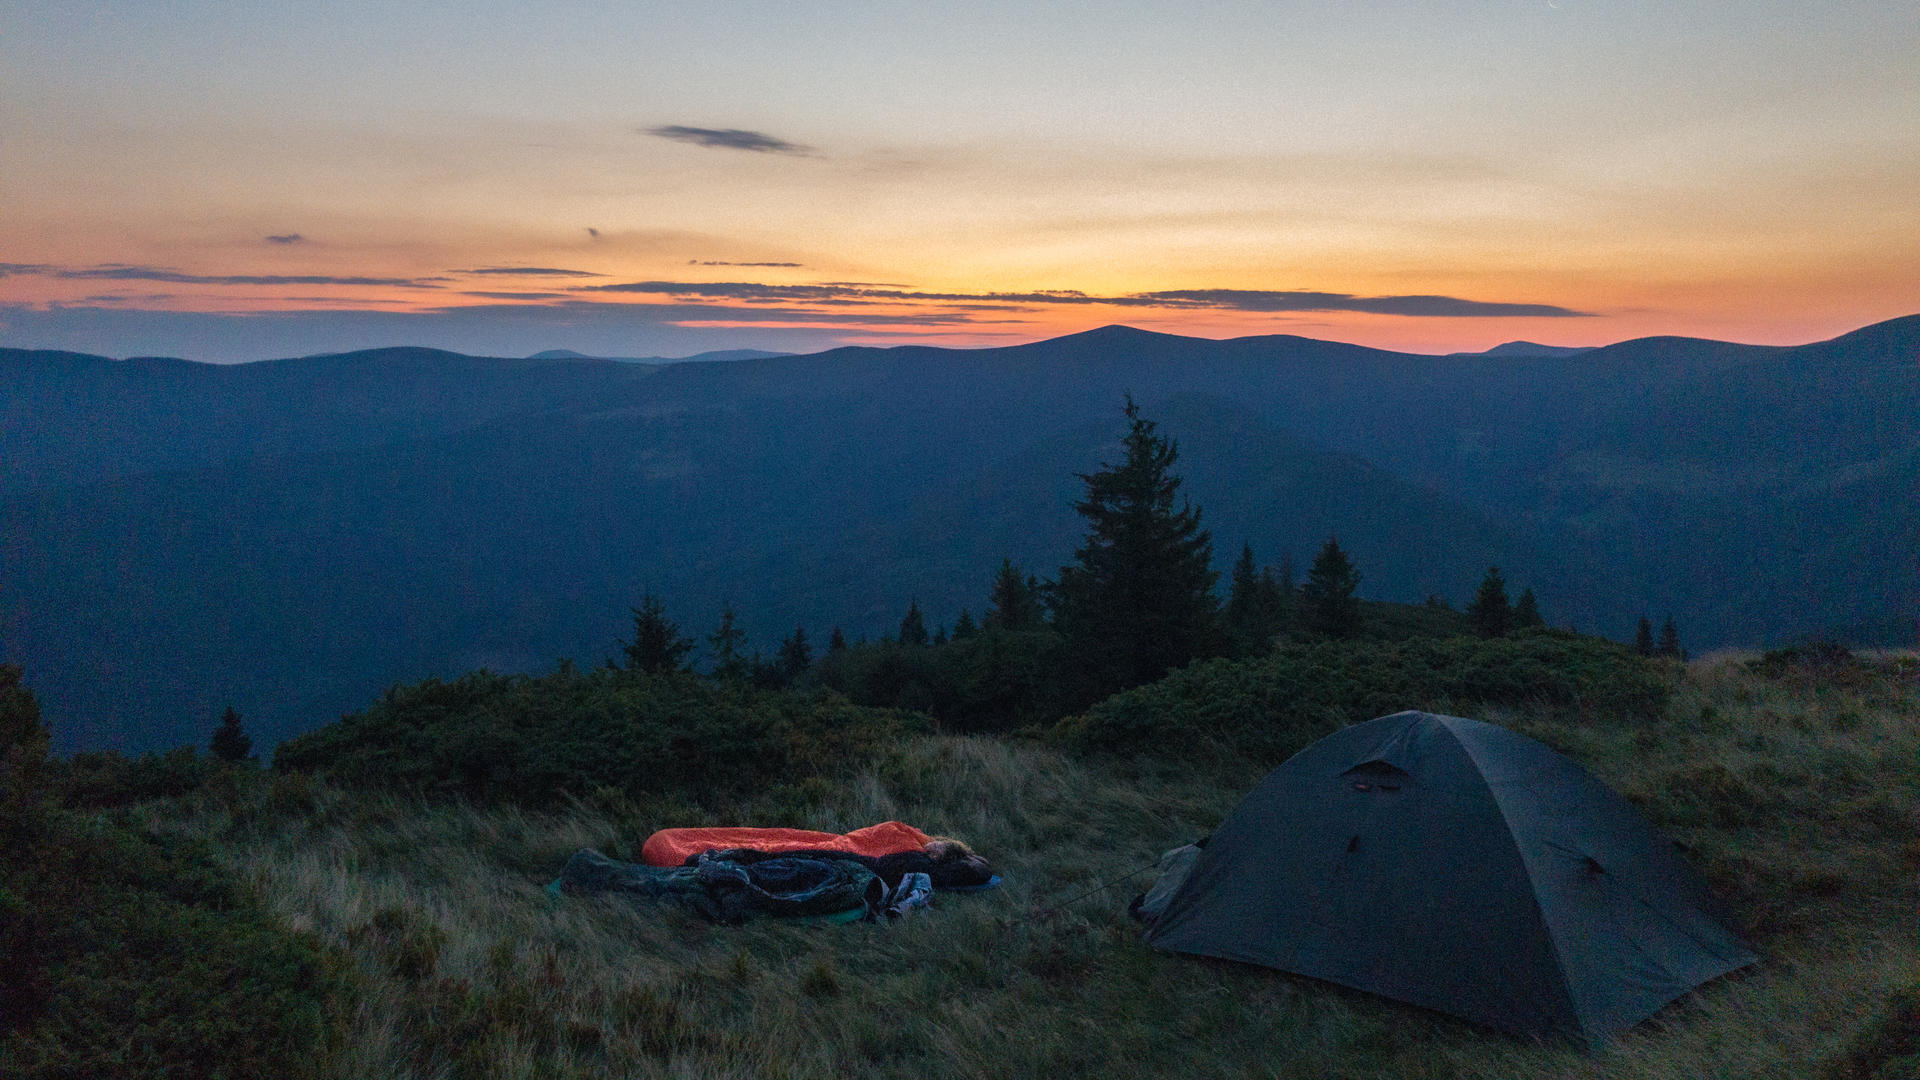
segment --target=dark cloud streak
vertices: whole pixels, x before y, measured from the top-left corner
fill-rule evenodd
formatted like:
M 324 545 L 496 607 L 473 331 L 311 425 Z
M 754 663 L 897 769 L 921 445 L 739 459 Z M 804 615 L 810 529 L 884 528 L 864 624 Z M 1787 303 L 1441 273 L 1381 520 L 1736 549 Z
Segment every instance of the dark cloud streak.
M 1310 312 L 1341 311 L 1419 317 L 1585 317 L 1589 314 L 1555 305 L 1490 302 L 1435 295 L 1415 295 L 1366 297 L 1333 292 L 1219 289 L 1158 291 L 1114 296 L 1091 295 L 1074 289 L 1007 293 L 948 293 L 889 288 L 857 287 L 849 283 L 786 285 L 755 282 L 694 282 L 644 281 L 580 287 L 581 291 L 595 291 L 725 299 L 754 303 L 781 301 L 832 304 L 919 302 L 926 303 L 1096 305 L 1198 310 L 1233 310 L 1253 312 Z
M 585 277 L 602 277 L 607 276 L 600 273 L 558 268 L 523 267 L 487 267 L 452 270 L 448 273 L 480 275 L 530 276 Z
M 295 233 L 269 235 L 263 238 L 268 243 L 278 245 L 289 245 L 303 243 L 307 239 L 301 234 Z
M 712 129 L 679 125 L 666 125 L 643 129 L 641 133 L 703 147 L 762 153 L 774 153 L 794 155 L 806 155 L 812 152 L 810 147 L 794 143 L 760 132 L 741 129 Z

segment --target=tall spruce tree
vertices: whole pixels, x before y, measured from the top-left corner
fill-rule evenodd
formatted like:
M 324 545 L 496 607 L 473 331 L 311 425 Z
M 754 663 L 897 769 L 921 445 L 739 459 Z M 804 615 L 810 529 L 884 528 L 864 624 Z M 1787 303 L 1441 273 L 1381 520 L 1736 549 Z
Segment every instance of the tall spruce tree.
M 240 714 L 230 704 L 225 709 L 210 741 L 210 749 L 214 756 L 222 761 L 237 762 L 245 760 L 251 752 L 252 741 L 243 730 Z
M 646 594 L 640 607 L 634 609 L 634 639 L 623 647 L 629 671 L 653 674 L 662 674 L 682 670 L 686 657 L 694 647 L 692 642 L 680 636 L 678 625 L 666 616 L 663 604 L 653 594 Z
M 1643 615 L 1638 621 L 1634 646 L 1635 652 L 1642 656 L 1652 656 L 1654 652 L 1654 642 L 1651 621 Z
M 1478 635 L 1485 638 L 1504 638 L 1513 628 L 1513 615 L 1501 573 L 1497 566 L 1491 566 L 1483 580 L 1467 612 Z
M 1352 637 L 1359 632 L 1361 619 L 1360 603 L 1355 593 L 1361 577 L 1334 537 L 1329 537 L 1317 555 L 1300 590 L 1301 609 L 1307 628 L 1313 632 L 1336 638 Z
M 1072 564 L 1062 567 L 1054 591 L 1054 626 L 1062 636 L 1068 675 L 1081 705 L 1121 689 L 1149 682 L 1195 658 L 1223 652 L 1209 533 L 1201 527 L 1201 510 L 1176 497 L 1181 480 L 1170 470 L 1177 460 L 1177 445 L 1160 435 L 1129 395 L 1124 410 L 1129 425 L 1123 462 L 1081 476 L 1087 494 L 1074 508 L 1088 521 L 1089 531 Z
M 1022 630 L 1036 628 L 1042 620 L 1038 583 L 1032 576 L 1023 574 L 1009 559 L 1004 558 L 990 591 L 989 603 L 985 617 L 985 626 L 1007 630 Z

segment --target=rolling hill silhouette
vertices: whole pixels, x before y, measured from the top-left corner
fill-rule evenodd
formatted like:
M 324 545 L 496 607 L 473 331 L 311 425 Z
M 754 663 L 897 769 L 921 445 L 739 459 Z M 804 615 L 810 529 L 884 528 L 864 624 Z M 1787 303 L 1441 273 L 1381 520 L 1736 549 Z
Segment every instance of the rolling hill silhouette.
M 1677 618 L 1690 648 L 1844 631 L 1863 641 L 1911 634 L 1920 518 L 1920 316 L 1789 349 L 1657 337 L 1564 355 L 1415 356 L 1281 335 L 1213 342 L 1117 327 L 1003 349 L 847 348 L 814 355 L 651 367 L 605 361 L 488 359 L 410 348 L 229 366 L 0 350 L 1 638 L 6 659 L 26 664 L 61 746 L 152 747 L 202 739 L 221 705 L 236 703 L 263 744 L 361 705 L 390 683 L 481 666 L 523 671 L 611 655 L 642 592 L 660 594 L 688 633 L 705 633 L 730 602 L 762 650 L 796 626 L 878 635 L 914 597 L 936 622 L 979 606 L 1001 556 L 1047 576 L 1079 539 L 1076 476 L 1118 456 L 1121 396 L 1129 391 L 1181 446 L 1185 492 L 1205 508 L 1221 570 L 1247 541 L 1264 561 L 1305 560 L 1329 533 L 1355 554 L 1367 596 L 1416 602 L 1433 592 L 1463 602 L 1490 563 L 1537 592 L 1549 620 L 1624 637 L 1640 613 Z

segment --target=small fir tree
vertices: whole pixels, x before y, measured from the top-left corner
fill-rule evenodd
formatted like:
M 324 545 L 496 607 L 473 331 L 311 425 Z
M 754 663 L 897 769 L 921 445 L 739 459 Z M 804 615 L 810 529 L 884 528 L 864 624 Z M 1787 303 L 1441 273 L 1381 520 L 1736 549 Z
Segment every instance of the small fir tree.
M 932 646 L 939 646 L 947 644 L 949 640 L 948 632 L 945 624 L 941 624 L 936 627 L 931 639 Z
M 1358 632 L 1361 619 L 1360 603 L 1354 594 L 1361 577 L 1334 537 L 1330 537 L 1317 555 L 1300 590 L 1303 615 L 1310 630 L 1330 637 L 1341 638 L 1351 637 Z
M 1654 642 L 1651 621 L 1643 615 L 1638 622 L 1634 645 L 1635 651 L 1642 656 L 1652 656 L 1654 651 Z
M 646 594 L 640 607 L 634 609 L 634 639 L 625 645 L 623 651 L 627 659 L 629 671 L 652 674 L 670 673 L 682 670 L 686 658 L 694 644 L 680 635 L 678 626 L 666 616 L 661 602 L 651 594 Z
M 952 634 L 952 640 L 958 641 L 973 637 L 978 631 L 978 627 L 968 609 L 963 608 L 955 622 Z
M 898 639 L 901 645 L 910 647 L 927 645 L 929 640 L 923 614 L 919 608 L 916 600 L 910 601 L 910 606 L 900 625 Z
M 736 613 L 729 603 L 723 610 L 719 627 L 706 638 L 713 655 L 711 673 L 714 678 L 723 681 L 740 681 L 746 679 L 750 673 L 748 661 L 743 652 L 746 635 L 737 625 Z
M 788 683 L 795 681 L 809 669 L 812 663 L 812 650 L 802 627 L 796 626 L 794 633 L 783 641 L 777 656 L 777 666 L 784 680 Z
M 240 714 L 230 704 L 225 709 L 211 739 L 210 748 L 214 756 L 222 761 L 237 762 L 246 760 L 251 751 L 251 739 L 244 733 Z
M 1512 617 L 1513 626 L 1517 629 L 1541 627 L 1546 624 L 1539 611 L 1535 596 L 1530 587 L 1524 589 L 1514 607 Z
M 1231 574 L 1229 596 L 1224 615 L 1225 628 L 1237 652 L 1242 655 L 1258 655 L 1266 652 L 1283 625 L 1286 613 L 1286 590 L 1270 567 L 1258 569 L 1250 544 L 1243 544 L 1243 551 Z
M 841 628 L 836 625 L 831 630 L 827 651 L 829 655 L 843 652 L 849 647 Z
M 1038 626 L 1042 620 L 1038 582 L 1031 575 L 1025 575 L 1008 559 L 1004 559 L 992 585 L 984 625 L 1005 630 L 1025 630 Z
M 1503 638 L 1512 630 L 1513 614 L 1499 567 L 1494 566 L 1489 569 L 1467 611 L 1478 635 L 1485 638 Z
M 1664 622 L 1655 652 L 1659 656 L 1674 659 L 1685 659 L 1674 621 L 1670 617 Z

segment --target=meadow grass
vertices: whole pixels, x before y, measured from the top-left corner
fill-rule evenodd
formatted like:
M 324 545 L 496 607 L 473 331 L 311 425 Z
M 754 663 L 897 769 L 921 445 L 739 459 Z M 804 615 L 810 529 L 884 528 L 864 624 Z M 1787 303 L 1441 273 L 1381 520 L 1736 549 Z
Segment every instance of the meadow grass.
M 1696 990 L 1597 1054 L 1511 1038 L 1422 1010 L 1259 968 L 1159 953 L 1145 946 L 1123 910 L 1158 852 L 1211 830 L 1269 763 L 1193 764 L 1073 757 L 1031 741 L 914 735 L 845 784 L 812 781 L 704 807 L 606 794 L 539 812 L 341 790 L 294 775 L 199 800 L 189 814 L 151 809 L 147 827 L 195 833 L 290 926 L 351 954 L 361 988 L 350 1031 L 323 1066 L 338 1077 L 1018 1077 L 1080 1075 L 1655 1078 L 1840 1076 L 1833 1062 L 1916 976 L 1914 795 L 1920 790 L 1920 700 L 1911 657 L 1889 657 L 1856 680 L 1761 679 L 1732 657 L 1692 664 L 1660 723 L 1546 720 L 1523 709 L 1481 714 L 1544 739 L 1582 761 L 1691 849 L 1764 959 L 1758 967 Z M 839 925 L 762 922 L 726 928 L 619 898 L 554 898 L 544 887 L 581 846 L 632 859 L 652 829 L 685 824 L 780 824 L 839 830 L 894 818 L 965 839 L 993 861 L 1006 884 L 982 895 L 939 895 L 931 908 L 890 923 Z

